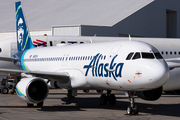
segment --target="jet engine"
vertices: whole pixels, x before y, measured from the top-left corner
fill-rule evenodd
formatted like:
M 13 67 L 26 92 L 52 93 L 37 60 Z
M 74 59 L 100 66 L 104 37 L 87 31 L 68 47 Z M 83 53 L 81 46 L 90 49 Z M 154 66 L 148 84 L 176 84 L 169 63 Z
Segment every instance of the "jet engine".
M 61 88 L 57 85 L 57 81 L 51 81 L 47 84 L 50 88 L 51 87 L 59 89 Z
M 44 80 L 40 78 L 33 77 L 31 78 L 25 78 L 21 79 L 21 81 L 16 85 L 16 89 L 18 96 L 28 103 L 39 103 L 43 101 L 47 98 L 49 90 L 47 85 L 45 81 Z
M 160 98 L 162 93 L 163 87 L 159 87 L 159 88 L 151 90 L 145 91 L 141 91 L 137 92 L 137 96 L 144 100 L 154 101 Z

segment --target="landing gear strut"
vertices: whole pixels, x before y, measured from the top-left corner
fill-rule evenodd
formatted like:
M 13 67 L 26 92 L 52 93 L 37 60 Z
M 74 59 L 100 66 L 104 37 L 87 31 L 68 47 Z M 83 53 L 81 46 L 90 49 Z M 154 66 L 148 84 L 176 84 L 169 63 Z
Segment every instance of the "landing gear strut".
M 100 105 L 107 105 L 105 104 L 109 103 L 109 105 L 115 105 L 116 103 L 116 98 L 114 94 L 111 94 L 111 90 L 107 90 L 107 96 L 106 94 L 102 94 L 100 98 Z
M 127 114 L 130 115 L 134 115 L 138 114 L 139 111 L 137 106 L 134 105 L 134 98 L 135 92 L 128 92 L 130 103 L 130 104 L 127 109 Z
M 77 97 L 77 90 L 68 90 L 67 98 L 66 103 L 66 104 L 70 104 L 74 101 L 75 97 L 76 95 Z

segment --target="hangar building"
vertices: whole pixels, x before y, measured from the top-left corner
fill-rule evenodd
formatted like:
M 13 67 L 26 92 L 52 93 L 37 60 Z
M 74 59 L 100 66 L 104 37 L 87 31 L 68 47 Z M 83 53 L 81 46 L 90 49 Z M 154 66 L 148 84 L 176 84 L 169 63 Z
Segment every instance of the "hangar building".
M 21 0 L 23 11 L 25 15 L 29 28 L 31 35 L 41 35 L 45 34 L 50 35 L 76 36 L 113 36 L 117 37 L 126 36 L 129 34 L 132 36 L 145 37 L 177 38 L 180 38 L 180 0 L 112 0 L 50 0 Z M 11 37 L 16 37 L 15 29 L 15 2 L 18 0 L 0 0 L 0 39 L 7 39 Z

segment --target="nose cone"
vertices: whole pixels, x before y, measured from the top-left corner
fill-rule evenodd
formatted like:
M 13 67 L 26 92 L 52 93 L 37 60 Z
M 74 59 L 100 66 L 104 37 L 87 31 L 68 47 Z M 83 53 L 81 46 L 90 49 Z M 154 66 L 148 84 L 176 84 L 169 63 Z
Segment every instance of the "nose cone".
M 148 69 L 148 74 L 149 80 L 152 84 L 151 86 L 159 87 L 166 83 L 170 76 L 169 68 L 165 62 L 164 61 L 162 62 L 153 64 L 152 66 L 151 64 L 149 71 Z

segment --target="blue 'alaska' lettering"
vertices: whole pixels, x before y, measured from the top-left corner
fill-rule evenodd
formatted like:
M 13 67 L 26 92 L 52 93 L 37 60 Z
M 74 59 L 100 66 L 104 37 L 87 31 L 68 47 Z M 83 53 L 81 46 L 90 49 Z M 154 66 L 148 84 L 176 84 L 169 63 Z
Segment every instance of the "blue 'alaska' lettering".
M 90 68 L 92 68 L 92 76 L 99 77 L 113 77 L 117 82 L 117 78 L 120 77 L 122 77 L 121 72 L 122 74 L 122 70 L 124 63 L 114 63 L 114 61 L 118 55 L 114 56 L 111 61 L 110 63 L 100 63 L 99 65 L 99 59 L 101 58 L 102 54 L 99 55 L 99 52 L 91 61 L 89 64 L 90 65 L 84 65 L 84 67 L 82 68 L 86 69 L 85 76 L 87 76 Z

